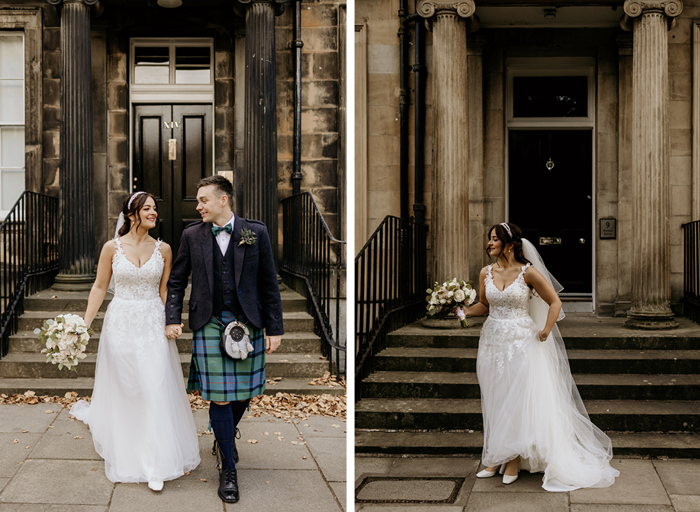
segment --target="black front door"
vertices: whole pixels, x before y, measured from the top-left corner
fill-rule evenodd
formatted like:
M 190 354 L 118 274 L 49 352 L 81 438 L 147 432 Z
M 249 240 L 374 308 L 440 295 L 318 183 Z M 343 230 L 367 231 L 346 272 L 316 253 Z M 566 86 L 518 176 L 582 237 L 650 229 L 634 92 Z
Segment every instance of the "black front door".
M 564 286 L 563 294 L 592 295 L 593 232 L 592 167 L 592 130 L 509 130 L 509 220 L 521 228 L 524 236 L 536 246 L 549 270 Z
M 196 184 L 200 179 L 213 173 L 212 160 L 212 105 L 134 105 L 135 118 L 132 190 L 146 190 L 156 196 L 160 224 L 151 234 L 170 244 L 176 254 L 183 229 L 188 224 L 201 218 L 196 210 Z

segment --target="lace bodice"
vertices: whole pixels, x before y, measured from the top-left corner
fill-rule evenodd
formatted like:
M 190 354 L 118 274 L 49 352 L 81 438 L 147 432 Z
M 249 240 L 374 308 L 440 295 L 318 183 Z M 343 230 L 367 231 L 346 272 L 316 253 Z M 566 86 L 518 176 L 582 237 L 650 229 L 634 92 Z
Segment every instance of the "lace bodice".
M 112 268 L 115 292 L 115 298 L 127 300 L 145 300 L 160 299 L 159 289 L 164 266 L 164 259 L 160 251 L 161 240 L 156 241 L 154 252 L 146 263 L 138 267 L 128 260 L 124 252 L 119 238 L 115 238 L 117 250 L 112 262 Z
M 492 265 L 487 266 L 487 275 L 485 279 L 485 287 L 486 297 L 489 303 L 489 317 L 497 319 L 517 319 L 528 315 L 528 311 L 530 290 L 525 281 L 524 276 L 526 271 L 530 264 L 522 266 L 521 271 L 513 283 L 512 283 L 502 291 L 498 289 L 494 283 L 493 278 Z

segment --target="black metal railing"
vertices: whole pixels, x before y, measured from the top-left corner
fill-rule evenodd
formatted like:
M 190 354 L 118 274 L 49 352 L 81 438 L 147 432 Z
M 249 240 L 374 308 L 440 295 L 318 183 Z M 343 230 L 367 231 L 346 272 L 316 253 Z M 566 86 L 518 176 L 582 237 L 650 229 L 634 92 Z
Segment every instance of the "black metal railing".
M 0 323 L 0 359 L 7 354 L 9 347 L 9 337 L 17 332 L 19 316 L 24 312 L 24 297 L 51 286 L 58 269 L 58 243 L 59 203 L 57 198 L 28 191 L 24 191 L 0 226 Z
M 336 239 L 332 234 L 324 218 L 310 193 L 306 192 L 282 200 L 283 214 L 283 257 L 280 266 L 283 270 L 304 280 L 306 286 L 307 310 L 314 318 L 315 333 L 322 338 L 322 354 L 329 359 L 329 369 L 332 374 L 346 377 L 346 343 L 341 338 L 340 331 L 341 309 L 341 275 L 345 270 L 343 255 L 346 242 Z M 331 322 L 332 312 L 334 317 Z
M 373 234 L 357 256 L 355 262 L 356 318 L 356 399 L 361 399 L 360 386 L 362 379 L 374 370 L 375 355 L 385 348 L 387 334 L 420 318 L 425 315 L 427 279 L 427 227 L 410 220 L 387 216 Z
M 684 233 L 684 291 L 683 295 L 684 305 L 684 315 L 697 323 L 700 323 L 700 220 L 691 222 L 682 225 Z

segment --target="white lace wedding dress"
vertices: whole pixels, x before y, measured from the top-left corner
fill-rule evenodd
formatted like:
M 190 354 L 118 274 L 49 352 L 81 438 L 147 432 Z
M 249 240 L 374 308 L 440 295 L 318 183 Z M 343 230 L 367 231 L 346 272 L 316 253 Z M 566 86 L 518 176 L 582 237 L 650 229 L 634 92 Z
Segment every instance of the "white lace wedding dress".
M 120 241 L 116 238 L 117 248 L 112 264 L 115 287 L 115 294 L 106 312 L 99 342 L 95 380 L 91 404 L 81 400 L 71 408 L 70 413 L 89 425 L 96 450 L 105 461 L 106 476 L 113 482 L 147 482 L 151 480 L 165 481 L 175 479 L 198 466 L 200 459 L 196 429 L 184 385 L 183 374 L 175 343 L 165 337 L 165 313 L 159 290 L 164 264 L 159 240 L 150 259 L 141 267 L 137 267 L 125 257 Z
M 521 468 L 534 472 L 544 472 L 543 488 L 549 491 L 568 491 L 580 488 L 611 486 L 619 472 L 610 466 L 612 451 L 610 439 L 590 421 L 570 372 L 566 352 L 556 327 L 546 342 L 539 342 L 537 334 L 544 326 L 536 324 L 529 312 L 530 301 L 542 301 L 537 295 L 530 298 L 531 292 L 524 280 L 527 264 L 514 282 L 502 291 L 495 286 L 490 265 L 485 282 L 485 291 L 489 306 L 489 315 L 482 329 L 477 358 L 477 374 L 481 392 L 481 402 L 484 426 L 484 444 L 482 462 L 485 466 L 497 466 L 521 455 Z

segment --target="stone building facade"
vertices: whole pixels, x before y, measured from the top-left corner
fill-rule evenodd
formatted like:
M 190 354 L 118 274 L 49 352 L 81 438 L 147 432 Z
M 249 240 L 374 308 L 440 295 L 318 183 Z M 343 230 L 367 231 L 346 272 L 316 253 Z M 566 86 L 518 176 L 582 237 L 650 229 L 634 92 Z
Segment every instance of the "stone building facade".
M 236 193 L 234 210 L 247 212 L 244 191 L 255 187 L 248 180 L 263 152 L 273 167 L 272 187 L 277 186 L 274 209 L 279 211 L 278 233 L 281 253 L 282 222 L 279 201 L 291 195 L 294 127 L 294 61 L 293 54 L 295 2 L 286 3 L 275 0 L 244 0 L 236 3 L 223 0 L 49 0 L 5 0 L 0 7 L 0 51 L 3 56 L 0 97 L 4 96 L 2 127 L 6 149 L 19 141 L 13 162 L 0 164 L 4 182 L 2 210 L 6 213 L 23 189 L 60 196 L 63 204 L 85 203 L 87 210 L 76 208 L 70 217 L 87 215 L 95 225 L 88 226 L 82 217 L 70 225 L 93 233 L 89 252 L 98 255 L 103 243 L 112 237 L 123 200 L 132 191 L 146 189 L 156 194 L 163 223 L 159 235 L 176 248 L 183 226 L 197 218 L 194 184 L 199 178 L 219 172 L 232 179 Z M 335 236 L 344 240 L 340 222 L 344 180 L 344 149 L 339 139 L 344 110 L 340 88 L 346 72 L 340 57 L 344 49 L 345 0 L 302 0 L 301 5 L 301 190 L 311 192 Z M 277 106 L 255 127 L 246 111 L 246 90 Z M 260 61 L 266 71 L 276 71 L 275 85 L 246 75 L 246 67 L 254 62 L 256 45 L 272 57 Z M 63 119 L 66 133 L 74 134 L 91 124 L 82 142 L 61 141 Z M 250 141 L 265 133 L 271 136 L 268 146 L 246 146 L 246 132 Z M 69 193 L 69 187 L 84 179 L 91 187 Z M 94 262 L 89 253 L 83 274 L 94 272 Z M 261 13 L 258 25 L 251 22 L 253 12 Z M 7 107 L 20 102 L 13 118 Z M 82 163 L 71 160 L 74 146 Z M 82 122 L 70 109 L 86 116 Z M 176 9 L 160 6 L 181 3 Z M 247 159 L 256 161 L 246 169 Z
M 474 280 L 488 260 L 484 251 L 487 228 L 504 220 L 518 224 L 540 250 L 551 271 L 564 283 L 565 310 L 594 312 L 601 316 L 628 315 L 630 324 L 658 328 L 673 326 L 671 307 L 678 315 L 683 289 L 683 224 L 700 218 L 700 105 L 698 101 L 700 58 L 700 3 L 696 0 L 524 1 L 356 0 L 356 14 L 357 234 L 358 249 L 386 215 L 400 215 L 402 207 L 414 216 L 414 171 L 416 88 L 414 77 L 416 23 L 426 27 L 425 48 L 427 78 L 425 96 L 425 215 L 429 230 L 429 280 L 441 280 L 455 275 Z M 408 205 L 401 205 L 400 133 L 401 69 L 399 34 L 403 19 L 409 43 L 408 98 L 411 103 L 409 123 Z

